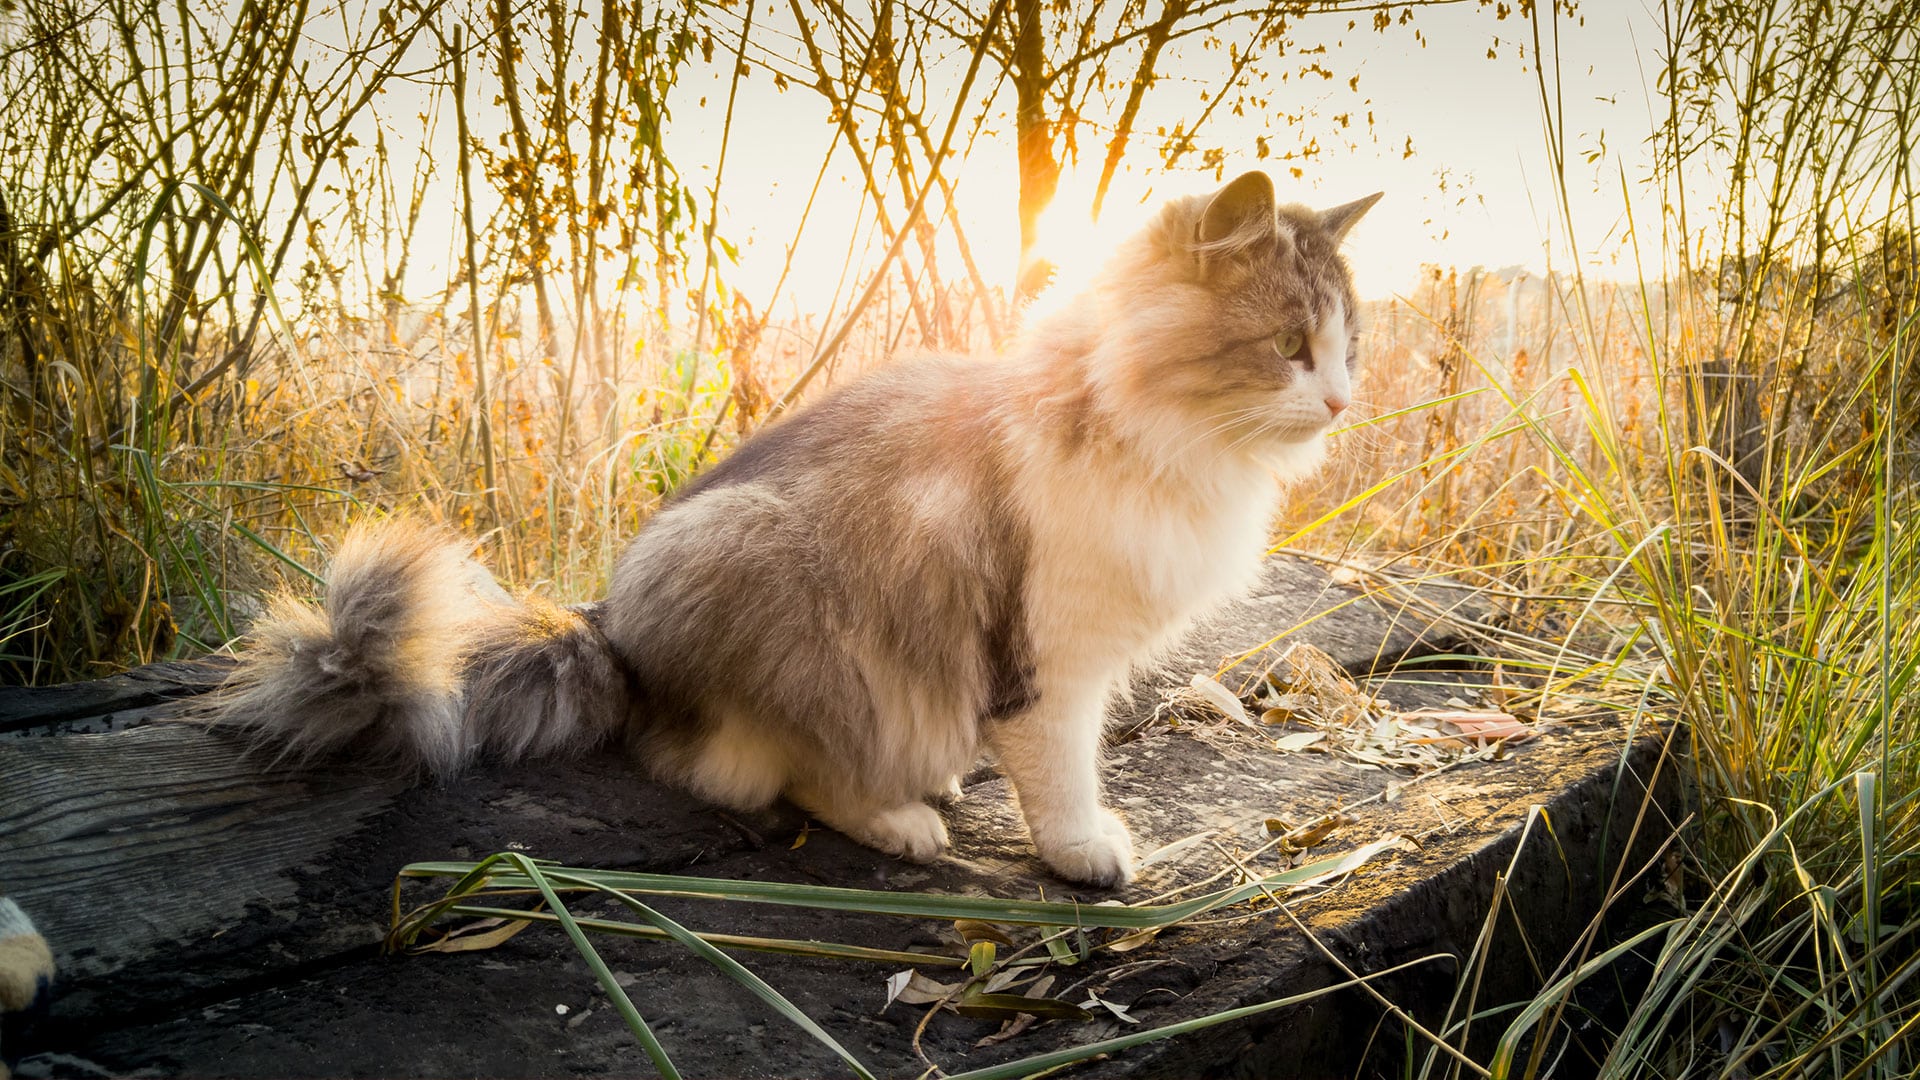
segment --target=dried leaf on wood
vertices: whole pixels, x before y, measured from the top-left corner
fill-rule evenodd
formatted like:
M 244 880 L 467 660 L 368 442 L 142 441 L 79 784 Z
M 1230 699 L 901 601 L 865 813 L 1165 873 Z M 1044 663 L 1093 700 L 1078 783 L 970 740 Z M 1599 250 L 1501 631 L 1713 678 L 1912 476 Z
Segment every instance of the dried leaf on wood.
M 1135 950 L 1151 942 L 1161 931 L 1162 927 L 1151 927 L 1125 934 L 1108 943 L 1106 949 L 1116 953 L 1123 953 Z
M 1083 1008 L 1090 1008 L 1097 1006 L 1104 1008 L 1116 1018 L 1128 1024 L 1138 1024 L 1140 1021 L 1129 1013 L 1126 1008 L 1105 1000 L 1089 989 L 1087 1001 L 1082 1003 Z
M 958 991 L 962 984 L 944 984 L 924 976 L 916 970 L 910 969 L 891 975 L 887 980 L 887 997 L 882 1011 L 897 1000 L 908 1005 L 927 1004 L 943 1000 Z
M 496 918 L 478 920 L 457 928 L 438 940 L 428 944 L 408 948 L 408 953 L 455 953 L 487 950 L 498 946 L 524 930 L 531 925 L 532 920 L 507 920 Z
M 1274 749 L 1279 752 L 1286 753 L 1298 752 L 1324 740 L 1328 734 L 1323 731 L 1306 731 L 1292 733 L 1275 740 Z
M 1343 812 L 1336 811 L 1321 816 L 1303 826 L 1287 830 L 1281 837 L 1282 849 L 1303 850 L 1324 843 L 1333 833 L 1343 827 L 1357 823 L 1357 818 Z M 1268 829 L 1273 832 L 1275 823 L 1284 826 L 1284 822 L 1268 821 Z
M 955 929 L 966 942 L 990 941 L 1000 945 L 1011 946 L 1015 944 L 1014 939 L 1004 930 L 992 923 L 973 919 L 956 919 L 953 924 Z
M 960 1015 L 977 1018 L 1013 1018 L 1022 1012 L 1046 1019 L 1063 1019 L 1086 1020 L 1093 1018 L 1091 1013 L 1068 1002 L 1055 999 L 1013 994 L 995 994 L 980 993 L 966 995 L 951 1007 Z
M 1204 674 L 1196 673 L 1190 680 L 1189 687 L 1200 699 L 1229 719 L 1249 726 L 1253 724 L 1252 718 L 1238 696 L 1212 678 Z

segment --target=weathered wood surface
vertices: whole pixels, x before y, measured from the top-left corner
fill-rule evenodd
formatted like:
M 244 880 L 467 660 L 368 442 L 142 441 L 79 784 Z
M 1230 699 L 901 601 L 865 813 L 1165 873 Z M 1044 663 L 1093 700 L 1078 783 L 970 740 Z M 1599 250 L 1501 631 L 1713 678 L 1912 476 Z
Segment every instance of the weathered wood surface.
M 163 706 L 208 690 L 223 679 L 230 665 L 222 660 L 158 663 L 96 681 L 50 687 L 17 687 L 0 689 L 0 733 L 80 734 L 101 730 L 115 718 L 156 715 Z
M 536 1075 L 578 1071 L 646 1072 L 646 1062 L 563 938 L 537 928 L 484 955 L 380 957 L 394 871 L 407 862 L 521 850 L 571 863 L 717 876 L 1029 897 L 1072 895 L 1033 860 L 1004 781 L 982 772 L 950 813 L 955 851 L 928 867 L 899 863 L 807 825 L 790 807 L 742 819 L 644 781 L 615 756 L 476 773 L 451 787 L 419 787 L 349 769 L 265 770 L 226 736 L 154 716 L 153 684 L 196 686 L 194 673 L 172 669 L 85 691 L 0 691 L 14 736 L 0 741 L 0 890 L 20 900 L 47 932 L 63 971 L 52 1015 L 32 1032 L 23 1075 L 147 1069 L 186 1075 Z M 1464 952 L 1485 915 L 1491 873 L 1508 865 L 1528 806 L 1555 800 L 1556 854 L 1537 837 L 1516 867 L 1517 897 L 1535 941 L 1585 926 L 1608 858 L 1618 860 L 1642 776 L 1655 762 L 1649 743 L 1627 748 L 1609 730 L 1564 728 L 1509 758 L 1418 780 L 1398 800 L 1358 806 L 1352 845 L 1391 830 L 1428 836 L 1424 849 L 1385 857 L 1365 874 L 1298 909 L 1366 971 L 1431 951 Z M 1279 756 L 1242 732 L 1175 730 L 1149 723 L 1112 755 L 1109 790 L 1146 850 L 1209 833 L 1146 871 L 1123 898 L 1140 899 L 1225 866 L 1218 848 L 1252 850 L 1268 816 L 1304 820 L 1338 805 L 1359 805 L 1398 777 L 1315 755 Z M 1293 627 L 1355 671 L 1461 646 L 1461 633 L 1431 616 L 1465 594 L 1427 589 L 1418 618 L 1347 590 L 1307 564 L 1276 561 L 1260 594 L 1205 627 L 1132 695 L 1132 720 L 1149 720 L 1163 688 Z M 1298 933 L 1268 917 L 1170 931 L 1148 949 L 1067 973 L 1156 1024 L 1338 981 Z M 843 1071 L 815 1045 L 676 947 L 618 941 L 604 949 L 690 1075 L 810 1075 Z M 1350 1074 L 1380 1010 L 1347 993 L 1300 1013 L 1272 1014 L 1213 1038 L 1130 1052 L 1108 1070 L 1193 1075 L 1313 1059 Z M 910 1076 L 924 1068 L 909 1047 L 920 1009 L 879 1009 L 886 970 L 848 963 L 748 955 L 746 961 L 881 1070 Z M 910 947 L 939 945 L 938 926 L 793 911 L 677 904 L 669 911 L 701 929 Z M 929 1025 L 922 1045 L 950 1071 L 1112 1035 L 1119 1021 L 1046 1024 L 1000 1046 L 974 1047 L 995 1025 L 944 1015 Z M 1417 1004 L 1452 984 L 1450 971 L 1397 980 L 1396 991 Z M 63 711 L 44 724 L 27 713 L 49 701 Z M 1451 690 L 1405 686 L 1395 700 Z M 117 717 L 78 715 L 84 700 Z M 1493 976 L 1525 980 L 1520 965 Z

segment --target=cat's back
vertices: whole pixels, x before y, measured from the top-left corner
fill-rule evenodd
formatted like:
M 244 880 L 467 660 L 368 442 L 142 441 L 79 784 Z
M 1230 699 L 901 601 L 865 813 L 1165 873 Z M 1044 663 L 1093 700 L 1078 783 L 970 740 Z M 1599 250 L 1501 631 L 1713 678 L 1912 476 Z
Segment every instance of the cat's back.
M 991 361 L 950 357 L 926 357 L 896 363 L 840 387 L 802 409 L 767 426 L 671 497 L 667 510 L 733 486 L 756 485 L 790 500 L 813 505 L 871 498 L 890 492 L 909 494 L 926 487 L 984 480 L 998 468 L 1006 393 L 1003 367 Z
M 1003 431 L 1006 420 L 1006 371 L 998 362 L 930 357 L 899 363 L 853 382 L 767 427 L 681 489 L 642 528 L 616 565 L 602 626 L 611 641 L 656 684 L 721 657 L 738 665 L 792 652 L 796 642 L 819 640 L 828 625 L 899 643 L 925 636 L 932 628 L 992 625 L 1014 589 L 1024 558 L 1026 528 L 1009 512 Z

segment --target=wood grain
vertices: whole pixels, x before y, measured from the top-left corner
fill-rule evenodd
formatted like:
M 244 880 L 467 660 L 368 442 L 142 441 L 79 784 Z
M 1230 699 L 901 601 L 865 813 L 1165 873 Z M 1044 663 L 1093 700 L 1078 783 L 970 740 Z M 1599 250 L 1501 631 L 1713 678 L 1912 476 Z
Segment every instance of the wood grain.
M 0 837 L 0 888 L 30 910 L 55 949 L 64 976 L 86 976 L 171 946 L 216 934 L 245 915 L 248 904 L 283 907 L 293 898 L 290 870 L 315 858 L 389 805 L 405 783 L 332 773 L 264 770 L 229 737 L 184 724 L 161 724 L 111 734 L 0 742 Z
M 52 733 L 66 733 L 58 725 L 151 706 L 200 693 L 218 685 L 232 668 L 231 660 L 212 658 L 203 660 L 161 662 L 92 682 L 49 687 L 0 687 L 0 734 L 44 729 Z

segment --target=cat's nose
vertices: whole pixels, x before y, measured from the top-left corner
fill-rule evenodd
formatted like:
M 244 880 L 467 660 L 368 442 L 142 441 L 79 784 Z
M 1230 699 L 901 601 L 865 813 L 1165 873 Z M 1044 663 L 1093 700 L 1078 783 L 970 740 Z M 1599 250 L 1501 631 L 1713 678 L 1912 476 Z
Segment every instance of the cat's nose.
M 1326 396 L 1324 401 L 1331 418 L 1336 418 L 1349 407 L 1350 402 L 1347 398 L 1339 396 Z

